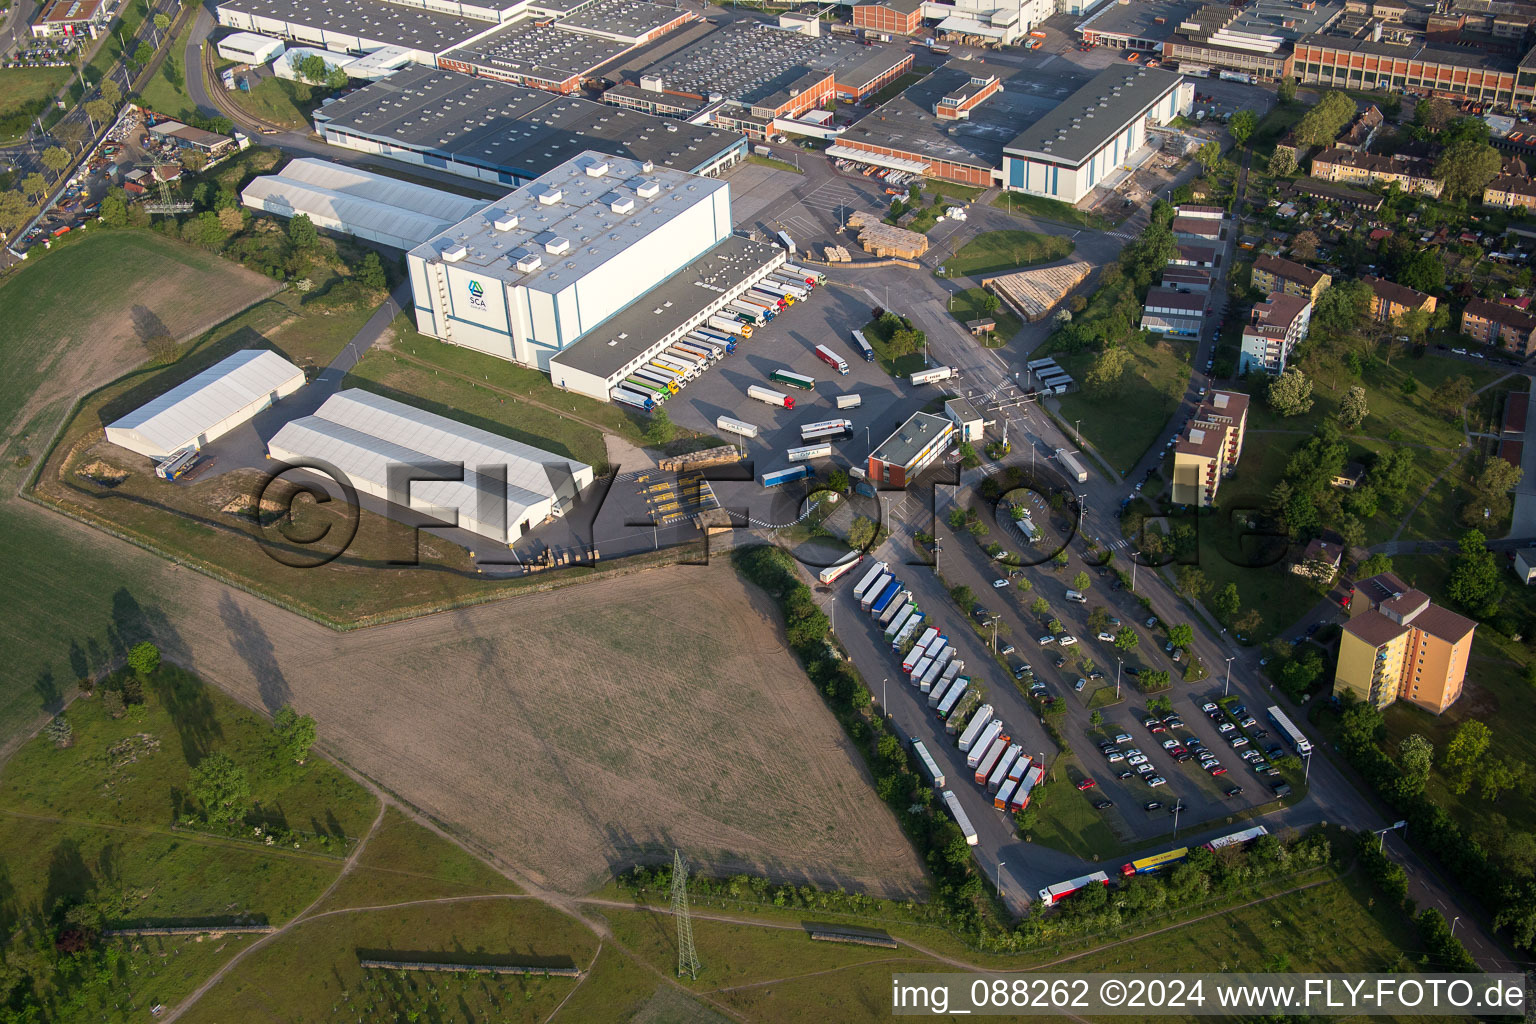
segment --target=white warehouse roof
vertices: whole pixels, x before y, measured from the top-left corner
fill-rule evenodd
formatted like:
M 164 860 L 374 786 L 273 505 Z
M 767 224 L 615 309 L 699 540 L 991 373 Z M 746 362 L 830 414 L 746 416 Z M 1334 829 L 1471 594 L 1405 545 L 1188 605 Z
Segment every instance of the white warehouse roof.
M 106 430 L 107 440 L 152 458 L 162 459 L 186 447 L 199 447 L 266 408 L 274 398 L 290 394 L 304 383 L 304 371 L 272 350 L 244 350 L 235 353 L 109 425 Z
M 217 49 L 220 55 L 233 60 L 248 59 L 255 63 L 264 63 L 282 53 L 285 45 L 282 40 L 261 34 L 250 32 L 235 32 L 219 40 L 217 44 Z
M 243 205 L 284 216 L 307 214 L 318 226 L 409 249 L 486 207 L 487 202 L 314 158 L 293 159 L 278 174 L 256 177 L 241 193 Z
M 319 459 L 344 472 L 358 490 L 388 500 L 390 466 L 463 466 L 463 480 L 413 482 L 409 491 L 410 507 L 439 516 L 438 510 L 456 510 L 459 527 L 505 544 L 552 515 L 562 515 L 569 502 L 594 479 L 591 466 L 356 388 L 333 394 L 314 414 L 289 422 L 269 441 L 268 452 L 276 459 Z M 499 476 L 505 471 L 505 520 L 501 520 L 502 485 Z

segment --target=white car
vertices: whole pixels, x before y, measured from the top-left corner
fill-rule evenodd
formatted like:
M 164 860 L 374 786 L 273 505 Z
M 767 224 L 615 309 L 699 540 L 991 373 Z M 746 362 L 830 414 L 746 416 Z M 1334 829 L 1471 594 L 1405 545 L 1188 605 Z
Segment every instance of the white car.
M 1133 747 L 1126 749 L 1124 752 L 1129 756 L 1135 756 L 1140 755 L 1143 753 L 1141 749 Z
M 1149 760 L 1145 755 L 1138 754 L 1127 758 L 1127 763 L 1131 765 L 1136 766 L 1147 764 Z
M 1218 706 L 1213 702 L 1206 702 L 1200 706 L 1202 711 L 1208 713 L 1218 710 Z
M 1137 772 L 1144 776 L 1156 775 L 1156 768 L 1149 763 L 1139 765 L 1135 768 Z
M 1106 756 L 1108 761 L 1112 763 L 1117 762 L 1125 761 L 1125 755 L 1117 751 L 1117 752 L 1108 753 Z
M 1170 738 L 1163 741 L 1162 745 L 1165 750 L 1170 750 L 1180 745 L 1179 740 L 1172 738 Z
M 1076 637 L 1072 635 L 1064 635 L 1059 640 L 1060 646 L 1069 646 L 1074 645 L 1078 642 Z
M 1039 638 L 1038 642 L 1040 646 L 1046 646 L 1055 642 L 1055 637 L 1052 635 L 1043 635 Z
M 993 581 L 992 586 L 996 589 L 1001 589 L 1009 586 L 1009 580 L 1005 579 L 997 579 Z
M 1161 776 L 1154 776 L 1145 780 L 1147 784 L 1150 788 L 1155 788 L 1166 784 L 1166 779 Z
M 1100 631 L 1097 635 L 1098 640 L 1106 642 L 1114 642 L 1114 635 L 1106 631 Z

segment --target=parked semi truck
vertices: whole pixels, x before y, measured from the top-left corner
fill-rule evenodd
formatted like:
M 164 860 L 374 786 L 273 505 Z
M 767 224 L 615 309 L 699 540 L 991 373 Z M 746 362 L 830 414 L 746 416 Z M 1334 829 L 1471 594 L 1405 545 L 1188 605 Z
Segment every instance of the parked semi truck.
M 988 727 L 993 719 L 994 710 L 991 704 L 983 704 L 976 712 L 961 735 L 958 746 L 961 752 L 969 752 Z
M 716 313 L 709 318 L 708 325 L 724 332 L 744 338 L 750 338 L 752 334 L 752 327 L 724 314 Z
M 756 385 L 750 385 L 747 389 L 748 396 L 764 403 L 788 409 L 794 409 L 794 397 Z
M 849 364 L 825 345 L 818 344 L 815 348 L 815 353 L 819 359 L 831 366 L 841 375 L 846 375 L 849 371 Z
M 900 649 L 907 641 L 922 625 L 925 620 L 925 615 L 920 610 L 913 612 L 902 629 L 891 642 L 893 651 Z
M 869 568 L 856 584 L 853 595 L 855 600 L 861 600 L 867 590 L 888 570 L 888 563 L 882 561 L 876 563 Z
M 938 717 L 947 722 L 949 716 L 969 689 L 970 677 L 960 675 L 949 689 L 945 691 L 936 708 Z
M 809 466 L 801 465 L 764 473 L 760 478 L 761 485 L 765 487 L 774 487 L 811 476 Z
M 1011 737 L 1001 732 L 1001 723 L 997 721 L 998 733 L 990 742 L 977 760 L 975 766 L 975 784 L 980 785 L 985 785 L 993 769 L 1003 756 L 1010 744 Z
M 1002 756 L 994 766 L 987 780 L 988 792 L 997 793 L 1002 784 L 1008 777 L 1010 771 L 1022 753 L 1022 745 L 1015 743 L 1007 748 Z
M 851 332 L 854 345 L 856 349 L 865 361 L 874 361 L 875 357 L 874 351 L 861 330 L 856 329 Z
M 831 457 L 833 453 L 832 444 L 824 443 L 802 446 L 788 449 L 786 454 L 789 461 L 794 462 L 802 462 Z
M 860 395 L 856 393 L 851 393 L 837 396 L 835 401 L 836 407 L 840 410 L 859 407 L 862 403 L 862 399 Z
M 856 551 L 852 551 L 833 565 L 821 569 L 818 573 L 818 581 L 824 585 L 829 585 L 844 576 L 857 567 L 863 557 Z
M 1070 478 L 1080 483 L 1088 480 L 1088 474 L 1080 462 L 1070 453 L 1058 447 L 1055 451 L 1055 457 L 1059 464 Z
M 724 432 L 734 433 L 749 438 L 757 438 L 760 429 L 754 424 L 721 415 L 717 420 L 717 428 Z
M 953 367 L 945 366 L 940 366 L 914 372 L 909 376 L 910 384 L 919 385 L 939 382 L 949 379 L 954 376 L 955 371 Z
M 979 764 L 997 738 L 1003 734 L 1004 726 L 1000 718 L 991 717 L 979 735 L 975 737 L 968 748 L 962 748 L 967 754 L 967 766 L 973 769 Z
M 913 740 L 913 749 L 921 766 L 930 779 L 931 784 L 938 789 L 942 789 L 945 784 L 945 777 L 943 772 L 920 740 Z
M 942 796 L 944 803 L 965 837 L 968 844 L 973 846 L 978 844 L 979 836 L 963 810 L 958 799 L 952 791 L 944 790 Z
M 867 589 L 859 598 L 862 611 L 869 611 L 876 600 L 889 584 L 893 582 L 893 576 L 886 570 L 876 581 L 874 585 Z
M 772 381 L 790 387 L 802 390 L 814 390 L 816 385 L 815 379 L 805 375 L 796 373 L 780 368 L 772 371 L 769 376 Z
M 613 387 L 610 392 L 610 399 L 616 402 L 640 408 L 647 411 L 653 409 L 655 405 L 654 397 L 646 396 L 624 387 Z

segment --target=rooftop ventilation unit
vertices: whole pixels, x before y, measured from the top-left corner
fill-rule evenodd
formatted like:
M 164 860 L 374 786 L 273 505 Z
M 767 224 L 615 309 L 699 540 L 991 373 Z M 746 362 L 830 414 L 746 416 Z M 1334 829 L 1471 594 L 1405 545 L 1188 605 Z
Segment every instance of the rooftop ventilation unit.
M 468 254 L 468 249 L 463 245 L 458 243 L 454 243 L 443 250 L 442 255 L 443 262 L 459 262 L 466 258 Z
M 529 273 L 542 267 L 542 259 L 538 254 L 524 250 L 520 250 L 510 255 L 508 259 L 513 259 L 518 272 Z
M 496 231 L 503 232 L 513 230 L 518 226 L 519 220 L 515 214 L 504 212 L 495 218 L 493 222 L 493 226 Z
M 648 199 L 653 198 L 660 193 L 660 186 L 658 182 L 654 180 L 648 180 L 636 187 L 636 192 L 639 197 Z M 646 169 L 651 170 L 649 162 L 647 162 Z
M 612 212 L 619 214 L 627 214 L 633 211 L 635 203 L 633 198 L 617 193 L 610 193 L 603 198 Z
M 561 255 L 568 251 L 571 245 L 569 239 L 562 237 L 556 237 L 545 242 L 545 251 L 552 255 Z
M 558 204 L 561 200 L 563 195 L 561 190 L 553 188 L 546 188 L 538 197 L 538 202 L 542 205 L 548 206 Z
M 609 170 L 609 164 L 605 161 L 599 163 L 587 165 L 584 169 L 587 176 L 594 178 L 600 178 L 606 175 Z

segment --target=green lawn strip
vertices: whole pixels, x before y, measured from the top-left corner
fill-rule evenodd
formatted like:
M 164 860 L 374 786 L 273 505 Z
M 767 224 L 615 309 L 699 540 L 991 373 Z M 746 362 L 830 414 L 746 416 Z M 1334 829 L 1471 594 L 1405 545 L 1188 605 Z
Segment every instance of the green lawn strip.
M 448 896 L 495 893 L 515 893 L 519 891 L 513 883 L 449 841 L 405 816 L 399 809 L 390 806 L 378 828 L 372 834 L 355 866 L 317 910 L 324 911 L 350 907 L 372 906 Z
M 988 294 L 982 288 L 971 288 L 953 294 L 949 306 L 950 312 L 962 326 L 972 319 L 989 318 L 995 322 L 997 328 L 989 335 L 977 340 L 988 348 L 999 348 L 1010 342 L 1022 327 L 1022 321 L 1004 306 L 993 312 L 986 312 L 983 303 Z
M 552 1020 L 552 1024 L 625 1024 L 642 1019 L 638 1016 L 647 1006 L 648 1002 L 670 987 L 639 962 L 613 944 L 605 944 L 582 983 L 559 1009 Z
M 1009 271 L 1029 266 L 1055 262 L 1069 256 L 1076 247 L 1071 239 L 1064 236 L 1048 235 L 1020 230 L 986 231 L 972 239 L 944 262 L 946 276 L 980 276 L 988 273 Z
M 228 93 L 233 104 L 258 118 L 298 129 L 308 127 L 311 113 L 331 91 L 326 87 L 271 76 L 264 78 L 249 90 L 235 90 Z
M 803 174 L 802 170 L 794 164 L 777 158 L 763 156 L 759 154 L 753 154 L 748 157 L 748 162 L 796 174 Z
M 1187 389 L 1191 370 L 1189 360 L 1192 349 L 1191 343 L 1158 341 L 1148 345 L 1133 341 L 1127 348 L 1132 360 L 1120 390 L 1112 402 L 1078 391 L 1059 397 L 1059 417 L 1069 425 L 1081 421 L 1082 436 L 1121 474 L 1129 472 L 1164 430 Z M 1095 357 L 1091 351 L 1070 352 L 1053 350 L 1050 341 L 1035 354 L 1051 356 L 1081 384 Z
M 306 920 L 235 967 L 181 1017 L 188 1022 L 225 1022 L 235 1020 L 463 1020 L 544 1020 L 578 983 L 576 978 L 465 973 L 391 972 L 361 967 L 361 959 L 586 968 L 597 948 L 597 939 L 583 924 L 543 904 L 529 900 L 495 900 L 385 908 Z
M 189 94 L 187 84 L 188 69 L 185 65 L 186 46 L 196 22 L 196 17 L 187 17 L 181 30 L 170 44 L 160 67 L 140 91 L 140 102 L 151 110 L 171 117 L 182 118 L 196 115 L 197 109 Z M 192 74 L 201 76 L 202 68 L 198 66 L 190 69 Z M 211 83 L 214 88 L 221 88 L 220 83 Z
M 1050 766 L 1053 778 L 1038 799 L 1039 817 L 1036 825 L 1027 833 L 1026 840 L 1094 861 L 1107 861 L 1122 853 L 1126 846 L 1115 834 L 1105 819 L 1105 813 L 1092 806 L 1093 800 L 1102 799 L 1096 788 L 1083 793 L 1075 788 L 1076 782 L 1091 775 L 1073 755 Z
M 933 179 L 928 179 L 923 182 L 922 189 L 925 194 L 936 193 L 940 195 L 963 203 L 971 201 L 980 196 L 986 189 Z
M 1273 153 L 1275 146 L 1300 120 L 1310 107 L 1299 102 L 1286 105 L 1276 105 L 1262 119 L 1247 143 L 1254 153 L 1254 167 L 1264 167 Z
M 56 94 L 74 75 L 68 67 L 0 68 L 0 142 L 10 142 L 23 138 L 34 118 L 48 110 Z
M 167 827 L 189 812 L 189 772 L 203 757 L 214 750 L 224 751 L 247 769 L 255 811 L 248 816 L 251 823 L 285 824 L 288 829 L 331 836 L 328 845 L 305 839 L 304 850 L 340 855 L 370 827 L 377 805 L 374 797 L 321 757 L 289 768 L 269 753 L 270 724 L 177 667 L 166 662 L 145 686 L 145 701 L 120 720 L 108 716 L 99 697 L 75 702 L 66 715 L 74 730 L 74 745 L 63 749 L 36 739 L 17 752 L 0 775 L 0 808 L 26 813 L 65 816 L 72 821 Z M 154 748 L 141 751 L 140 736 L 153 738 Z
M 1454 541 L 1465 529 L 1459 518 L 1461 507 L 1468 499 L 1470 458 L 1465 456 L 1454 467 L 1450 466 L 1451 456 L 1437 461 L 1435 468 L 1446 470 L 1437 482 L 1430 486 L 1433 476 L 1426 471 L 1421 482 L 1416 471 L 1415 487 L 1405 500 L 1405 513 L 1418 501 L 1418 508 L 1409 513 L 1402 529 L 1401 540 Z M 1501 525 L 1484 530 L 1486 535 L 1497 537 L 1507 531 Z
M 1059 223 L 1075 227 L 1097 230 L 1108 230 L 1112 225 L 1108 219 L 1098 214 L 1081 211 L 1070 205 L 1056 200 L 1015 192 L 1003 192 L 991 201 L 994 207 L 1005 212 Z
M 914 70 L 903 74 L 864 102 L 870 107 L 877 107 L 898 96 L 913 85 L 921 81 L 926 77 L 927 73 Z

